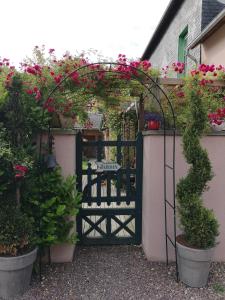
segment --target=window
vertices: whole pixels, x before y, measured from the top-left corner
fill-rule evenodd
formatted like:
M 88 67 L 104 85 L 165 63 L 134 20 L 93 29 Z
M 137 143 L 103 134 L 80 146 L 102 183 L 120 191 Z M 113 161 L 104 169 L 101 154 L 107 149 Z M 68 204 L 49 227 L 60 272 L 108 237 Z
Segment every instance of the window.
M 186 27 L 180 35 L 179 37 L 178 48 L 178 61 L 182 62 L 186 64 L 186 58 L 187 52 L 186 54 L 187 46 L 188 31 L 188 27 Z

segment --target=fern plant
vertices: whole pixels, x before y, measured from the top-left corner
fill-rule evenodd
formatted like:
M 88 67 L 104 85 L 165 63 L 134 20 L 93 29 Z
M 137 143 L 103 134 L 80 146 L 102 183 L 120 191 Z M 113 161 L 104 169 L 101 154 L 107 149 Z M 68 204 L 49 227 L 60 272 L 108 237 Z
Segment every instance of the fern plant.
M 199 92 L 198 78 L 195 78 L 187 85 L 186 92 L 188 104 L 189 122 L 183 133 L 183 150 L 187 163 L 191 165 L 188 173 L 186 177 L 180 180 L 177 186 L 177 191 L 178 209 L 180 216 L 180 221 L 185 240 L 190 246 L 205 249 L 215 246 L 218 233 L 218 223 L 212 211 L 203 206 L 202 193 L 207 189 L 207 184 L 212 178 L 212 168 L 206 150 L 201 147 L 200 140 L 207 126 L 207 112 L 204 105 L 204 100 Z

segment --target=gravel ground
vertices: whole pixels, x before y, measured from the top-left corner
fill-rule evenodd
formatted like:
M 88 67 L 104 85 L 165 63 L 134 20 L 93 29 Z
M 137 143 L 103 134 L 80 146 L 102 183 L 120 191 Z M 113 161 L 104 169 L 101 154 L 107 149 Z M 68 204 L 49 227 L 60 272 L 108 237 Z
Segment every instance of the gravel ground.
M 41 299 L 77 300 L 81 299 L 102 300 L 114 299 L 119 300 L 135 300 L 156 299 L 167 300 L 171 299 L 176 300 L 190 300 L 225 299 L 225 264 L 213 264 L 208 287 L 199 289 L 192 289 L 187 287 L 181 283 L 177 283 L 175 279 L 175 271 L 174 264 L 168 267 L 163 263 L 148 262 L 145 257 L 140 247 L 132 246 L 115 246 L 111 247 L 76 247 L 75 260 L 72 264 L 54 265 L 44 267 L 43 276 L 43 281 L 40 283 L 37 279 L 33 279 L 31 288 L 23 297 L 16 300 L 43 300 Z

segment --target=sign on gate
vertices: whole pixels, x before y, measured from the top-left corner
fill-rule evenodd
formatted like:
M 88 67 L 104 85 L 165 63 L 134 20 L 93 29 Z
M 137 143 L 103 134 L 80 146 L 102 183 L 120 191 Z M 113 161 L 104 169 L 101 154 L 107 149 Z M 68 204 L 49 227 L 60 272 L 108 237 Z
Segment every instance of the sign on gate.
M 118 163 L 114 162 L 108 162 L 99 161 L 95 162 L 95 163 L 97 167 L 96 172 L 114 171 L 118 171 L 121 167 Z

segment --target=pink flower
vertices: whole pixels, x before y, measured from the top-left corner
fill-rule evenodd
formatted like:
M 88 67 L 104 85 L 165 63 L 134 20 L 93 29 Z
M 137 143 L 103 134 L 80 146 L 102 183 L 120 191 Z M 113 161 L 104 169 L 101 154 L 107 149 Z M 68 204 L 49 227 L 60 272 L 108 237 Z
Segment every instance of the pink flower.
M 47 109 L 49 113 L 55 112 L 55 108 L 52 106 L 48 106 Z
M 26 89 L 26 93 L 29 95 L 32 95 L 33 94 L 33 90 L 32 89 L 28 89 L 27 91 Z
M 58 84 L 60 83 L 63 77 L 60 73 L 59 75 L 55 76 L 54 79 L 55 83 Z
M 54 112 L 55 112 L 55 109 L 53 101 L 54 103 L 54 99 L 50 97 L 51 98 L 48 98 L 46 102 L 45 102 L 43 107 L 45 107 L 43 108 L 49 111 L 47 112 L 51 112 L 49 113 Z
M 50 48 L 49 50 L 49 54 L 52 54 L 55 50 L 56 49 Z
M 40 72 L 42 68 L 40 68 L 42 67 L 38 65 L 34 65 L 34 69 L 39 72 Z
M 183 98 L 185 95 L 186 94 L 182 91 L 180 91 L 176 93 L 177 97 Z
M 15 165 L 14 167 L 15 173 L 16 171 L 15 178 L 23 178 L 26 174 L 28 172 L 28 168 L 26 166 L 20 165 Z
M 79 79 L 79 74 L 77 72 L 73 72 L 75 73 L 72 73 L 71 77 L 74 82 L 76 83 L 80 82 L 79 81 L 78 77 Z
M 37 91 L 35 98 L 38 102 L 41 98 L 41 94 L 40 91 Z
M 31 67 L 27 67 L 26 70 L 26 72 L 30 74 L 37 75 L 37 70 L 36 72 L 35 68 Z

